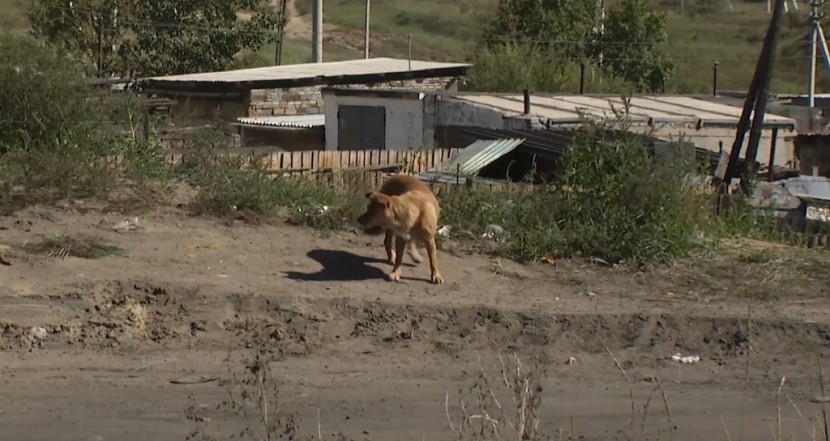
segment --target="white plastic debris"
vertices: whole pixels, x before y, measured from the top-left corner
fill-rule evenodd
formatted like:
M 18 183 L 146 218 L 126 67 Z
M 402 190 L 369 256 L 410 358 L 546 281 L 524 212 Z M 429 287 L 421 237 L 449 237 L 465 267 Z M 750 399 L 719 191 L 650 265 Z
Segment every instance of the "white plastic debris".
M 138 217 L 133 217 L 117 224 L 113 225 L 113 230 L 118 231 L 130 231 L 135 230 L 139 228 L 139 222 Z
M 702 359 L 698 356 L 684 356 L 683 357 L 681 353 L 676 353 L 676 354 L 672 356 L 672 360 L 677 361 L 684 364 L 691 364 L 699 362 Z
M 34 341 L 39 341 L 45 339 L 48 334 L 47 330 L 44 327 L 35 327 L 30 328 L 29 332 L 30 338 Z
M 482 237 L 484 238 L 493 239 L 497 242 L 502 242 L 506 241 L 510 237 L 510 233 L 500 226 L 495 224 L 490 224 L 485 227 L 485 231 Z
M 439 236 L 446 238 L 448 238 L 450 234 L 450 228 L 447 224 L 438 229 L 437 234 Z
M 575 364 L 576 360 L 575 357 L 572 356 L 568 358 L 567 364 L 572 365 L 570 364 Z

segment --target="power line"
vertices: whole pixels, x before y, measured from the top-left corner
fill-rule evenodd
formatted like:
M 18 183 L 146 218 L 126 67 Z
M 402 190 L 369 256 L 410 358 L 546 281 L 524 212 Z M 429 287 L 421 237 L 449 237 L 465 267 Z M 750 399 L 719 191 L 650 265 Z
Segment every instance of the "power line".
M 116 17 L 111 17 L 115 27 L 122 24 L 148 26 L 152 27 L 190 30 L 210 32 L 244 33 L 259 34 L 279 34 L 279 32 L 272 29 L 266 30 L 255 30 L 236 28 L 227 28 L 211 26 L 204 26 L 192 25 L 181 23 L 175 23 Z M 111 15 L 90 9 L 59 6 L 54 6 L 55 9 L 63 10 L 89 17 L 106 16 Z

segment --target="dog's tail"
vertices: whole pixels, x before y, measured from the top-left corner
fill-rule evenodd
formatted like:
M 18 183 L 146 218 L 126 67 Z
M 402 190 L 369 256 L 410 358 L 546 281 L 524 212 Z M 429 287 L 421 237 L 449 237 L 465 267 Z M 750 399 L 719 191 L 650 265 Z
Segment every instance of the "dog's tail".
M 414 242 L 410 242 L 407 247 L 408 249 L 408 253 L 415 263 L 421 263 L 423 259 L 419 251 L 418 247 Z

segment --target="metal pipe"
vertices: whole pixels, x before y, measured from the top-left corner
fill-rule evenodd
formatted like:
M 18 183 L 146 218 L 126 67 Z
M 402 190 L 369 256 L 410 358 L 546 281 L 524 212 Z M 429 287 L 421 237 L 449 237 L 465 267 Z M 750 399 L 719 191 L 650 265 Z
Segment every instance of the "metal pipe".
M 322 63 L 323 57 L 323 32 L 322 28 L 323 20 L 323 0 L 314 0 L 312 14 L 313 14 L 312 29 L 312 61 L 315 63 Z
M 772 182 L 774 178 L 773 168 L 774 166 L 774 160 L 776 151 L 776 147 L 778 135 L 778 128 L 772 128 L 772 137 L 770 147 L 770 152 L 768 166 L 769 167 L 768 174 L 768 181 Z
M 817 28 L 818 29 L 819 39 L 824 57 L 825 64 L 829 75 L 830 73 L 830 49 L 828 49 L 828 45 L 826 41 L 825 35 L 822 28 L 820 23 Z
M 713 96 L 717 97 L 718 85 L 718 73 L 719 61 L 715 61 L 714 63 L 713 70 Z
M 524 99 L 524 114 L 530 114 L 530 94 L 529 89 L 525 88 L 523 91 Z
M 365 21 L 364 44 L 364 58 L 367 59 L 369 58 L 370 48 L 370 18 L 371 0 L 366 0 L 365 5 Z
M 817 35 L 816 26 L 814 23 L 810 35 L 810 67 L 808 81 L 808 106 L 811 108 L 815 107 L 815 89 L 816 75 L 817 53 Z

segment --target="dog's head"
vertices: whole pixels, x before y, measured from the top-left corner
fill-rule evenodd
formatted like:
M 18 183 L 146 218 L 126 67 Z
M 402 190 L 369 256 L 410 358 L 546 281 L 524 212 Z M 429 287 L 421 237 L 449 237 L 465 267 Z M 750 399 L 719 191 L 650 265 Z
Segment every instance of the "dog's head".
M 366 193 L 366 197 L 369 199 L 365 213 L 358 217 L 357 222 L 369 232 L 383 231 L 377 227 L 382 227 L 388 224 L 393 215 L 391 208 L 393 203 L 389 196 L 378 192 Z

